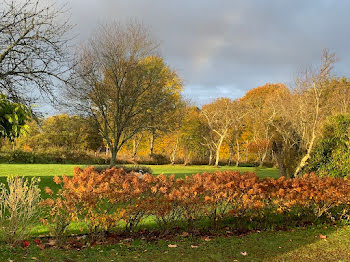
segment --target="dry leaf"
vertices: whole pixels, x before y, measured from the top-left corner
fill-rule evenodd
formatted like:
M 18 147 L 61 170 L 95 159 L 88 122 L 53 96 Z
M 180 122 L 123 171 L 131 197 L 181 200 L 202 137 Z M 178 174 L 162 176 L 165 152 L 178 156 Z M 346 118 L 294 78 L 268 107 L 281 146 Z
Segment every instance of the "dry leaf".
M 56 245 L 56 241 L 52 239 L 50 239 L 47 244 L 50 246 L 52 246 Z
M 44 248 L 46 247 L 42 244 L 38 244 L 37 246 L 42 250 L 46 249 Z
M 188 232 L 183 232 L 181 236 L 186 237 L 190 235 Z
M 176 248 L 178 246 L 175 244 L 169 244 L 168 247 L 172 248 Z
M 240 255 L 246 256 L 249 254 L 245 251 L 244 251 L 240 253 L 242 254 Z
M 319 237 L 321 239 L 327 239 L 327 236 L 325 235 L 320 234 Z
M 191 245 L 191 248 L 197 248 L 199 247 L 195 245 Z

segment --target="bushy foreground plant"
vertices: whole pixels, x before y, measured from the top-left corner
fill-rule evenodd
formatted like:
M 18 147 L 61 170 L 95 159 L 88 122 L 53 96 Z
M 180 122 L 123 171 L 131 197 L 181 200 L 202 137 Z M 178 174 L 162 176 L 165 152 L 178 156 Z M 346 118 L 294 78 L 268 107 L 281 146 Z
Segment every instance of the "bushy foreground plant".
M 33 224 L 36 223 L 40 213 L 40 208 L 37 206 L 40 201 L 40 190 L 38 186 L 39 179 L 33 177 L 30 182 L 25 178 L 11 176 L 7 178 L 7 186 L 1 182 L 0 187 L 0 230 L 2 239 L 10 244 L 14 244 L 24 239 L 28 235 Z
M 346 179 L 326 177 L 322 178 L 312 174 L 299 178 L 289 179 L 281 178 L 277 179 L 267 178 L 261 180 L 253 173 L 241 173 L 237 171 L 198 174 L 181 179 L 177 179 L 173 176 L 168 177 L 164 175 L 154 176 L 147 174 L 142 176 L 138 173 L 128 173 L 121 169 L 112 168 L 98 173 L 92 167 L 84 169 L 75 168 L 73 177 L 55 178 L 55 182 L 62 184 L 62 188 L 59 192 L 57 197 L 44 201 L 50 210 L 48 216 L 63 232 L 72 220 L 77 220 L 85 222 L 91 233 L 100 236 L 109 231 L 119 228 L 123 225 L 126 230 L 130 232 L 136 231 L 141 221 L 147 217 L 153 218 L 160 228 L 166 233 L 180 225 L 185 226 L 187 231 L 199 230 L 200 221 L 209 221 L 209 227 L 218 228 L 222 221 L 231 221 L 229 225 L 238 228 L 243 226 L 244 222 L 248 223 L 250 227 L 260 227 L 288 225 L 301 225 L 305 223 L 315 223 L 319 220 L 323 223 L 335 222 L 348 217 L 349 213 L 350 193 L 350 181 Z M 234 221 L 240 222 L 235 225 Z

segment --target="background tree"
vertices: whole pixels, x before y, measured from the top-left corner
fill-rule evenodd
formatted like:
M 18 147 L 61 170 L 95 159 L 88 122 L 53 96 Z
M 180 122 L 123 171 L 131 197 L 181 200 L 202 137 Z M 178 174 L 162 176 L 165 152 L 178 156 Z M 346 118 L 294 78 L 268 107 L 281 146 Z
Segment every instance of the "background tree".
M 64 17 L 65 12 L 63 8 L 58 8 L 54 5 L 48 5 L 42 1 L 36 0 L 26 0 L 22 1 L 1 1 L 0 7 L 0 92 L 8 96 L 11 101 L 23 103 L 29 105 L 37 100 L 40 95 L 44 95 L 52 100 L 53 98 L 55 84 L 66 81 L 67 73 L 70 67 L 69 48 L 68 44 L 69 38 L 67 34 L 72 27 Z
M 135 22 L 131 22 L 124 25 L 115 23 L 100 28 L 99 33 L 92 38 L 79 55 L 78 65 L 75 69 L 76 84 L 67 87 L 66 94 L 70 104 L 82 114 L 90 114 L 96 122 L 102 135 L 112 152 L 111 165 L 115 163 L 118 152 L 124 144 L 136 134 L 150 128 L 152 115 L 156 107 L 164 105 L 164 101 L 172 101 L 170 97 L 179 97 L 181 90 L 181 84 L 177 81 L 178 77 L 176 73 L 169 68 L 160 57 L 155 56 L 157 45 L 145 27 Z
M 203 139 L 210 131 L 206 124 L 200 116 L 200 108 L 193 106 L 189 106 L 186 110 L 184 118 L 180 129 L 179 130 L 179 143 L 183 151 L 184 159 L 184 164 L 191 164 L 192 160 L 196 158 L 201 158 L 207 151 L 203 145 L 204 142 Z
M 271 113 L 270 109 L 266 104 L 268 100 L 275 96 L 276 92 L 282 88 L 287 88 L 282 84 L 267 84 L 250 90 L 246 94 L 241 100 L 245 104 L 247 113 L 244 119 L 245 124 L 247 129 L 249 129 L 252 134 L 252 143 L 250 147 L 258 156 L 257 161 L 261 167 L 268 153 L 268 151 L 271 147 Z
M 295 170 L 294 176 L 299 175 L 308 162 L 313 151 L 315 143 L 319 135 L 323 123 L 329 114 L 328 107 L 328 102 L 327 89 L 328 83 L 331 77 L 331 71 L 336 60 L 334 53 L 330 53 L 326 50 L 324 50 L 321 59 L 321 65 L 317 68 L 311 68 L 307 69 L 303 76 L 297 80 L 297 85 L 291 101 L 293 104 L 293 113 L 289 115 L 296 131 L 299 135 L 300 139 L 301 159 Z
M 202 107 L 201 114 L 206 121 L 210 129 L 211 133 L 210 142 L 215 150 L 215 166 L 218 166 L 220 157 L 220 151 L 222 144 L 234 122 L 234 117 L 236 109 L 235 105 L 237 104 L 237 101 L 232 101 L 228 98 L 219 98 L 213 102 Z

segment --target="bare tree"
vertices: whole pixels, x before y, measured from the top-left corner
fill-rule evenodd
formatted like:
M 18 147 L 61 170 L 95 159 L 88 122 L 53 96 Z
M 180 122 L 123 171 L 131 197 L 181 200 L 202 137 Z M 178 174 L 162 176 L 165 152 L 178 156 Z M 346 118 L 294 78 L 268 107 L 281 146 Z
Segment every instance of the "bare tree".
M 171 105 L 174 97 L 180 96 L 182 86 L 179 82 L 177 74 L 168 67 L 160 57 L 156 56 L 157 45 L 143 25 L 136 22 L 131 22 L 126 25 L 115 23 L 101 27 L 99 31 L 82 49 L 78 56 L 77 66 L 74 72 L 75 84 L 67 86 L 66 93 L 67 102 L 81 114 L 89 114 L 94 118 L 99 127 L 101 133 L 110 148 L 112 156 L 111 165 L 115 163 L 118 152 L 123 145 L 136 134 L 149 129 L 154 110 Z
M 331 71 L 336 60 L 334 52 L 330 54 L 328 50 L 324 50 L 321 59 L 321 64 L 319 68 L 311 68 L 307 69 L 302 77 L 297 79 L 296 86 L 292 102 L 294 102 L 295 113 L 290 115 L 293 119 L 294 127 L 301 139 L 300 142 L 301 150 L 304 151 L 303 155 L 295 171 L 294 175 L 297 176 L 306 165 L 311 156 L 317 138 L 321 128 L 320 128 L 323 121 L 330 113 L 327 109 L 327 99 L 326 92 L 328 83 L 331 76 Z
M 275 154 L 280 170 L 280 174 L 286 176 L 295 176 L 299 175 L 308 162 L 310 158 L 324 121 L 331 113 L 329 110 L 329 103 L 328 99 L 330 74 L 335 60 L 335 55 L 324 50 L 322 56 L 320 67 L 309 67 L 296 81 L 296 87 L 289 91 L 281 89 L 280 92 L 276 93 L 273 98 L 268 101 L 267 108 L 267 114 L 271 128 L 272 140 L 272 148 Z
M 201 113 L 208 125 L 210 129 L 211 133 L 207 139 L 211 149 L 215 149 L 215 166 L 218 166 L 220 157 L 220 150 L 223 142 L 236 119 L 234 115 L 242 117 L 242 116 L 238 110 L 238 101 L 233 101 L 227 98 L 220 98 L 210 104 L 203 106 Z M 212 150 L 209 151 L 212 152 Z
M 68 19 L 63 16 L 66 14 L 64 7 L 58 7 L 55 5 L 45 5 L 41 0 L 8 1 L 4 0 L 0 5 L 0 92 L 8 96 L 11 100 L 27 104 L 32 103 L 38 96 L 43 95 L 53 100 L 54 90 L 55 84 L 66 81 L 67 73 L 69 69 L 70 59 L 68 52 L 69 48 L 68 44 L 70 39 L 67 34 L 72 27 L 69 23 Z

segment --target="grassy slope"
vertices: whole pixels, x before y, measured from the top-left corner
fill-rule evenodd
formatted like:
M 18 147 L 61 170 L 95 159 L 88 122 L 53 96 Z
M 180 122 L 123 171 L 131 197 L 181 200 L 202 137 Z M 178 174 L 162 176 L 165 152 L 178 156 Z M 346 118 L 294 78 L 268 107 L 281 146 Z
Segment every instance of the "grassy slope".
M 241 237 L 220 237 L 208 241 L 198 238 L 180 238 L 172 240 L 161 240 L 157 242 L 146 242 L 141 240 L 137 240 L 130 243 L 124 242 L 119 244 L 107 246 L 96 246 L 79 251 L 65 250 L 41 250 L 32 244 L 28 249 L 17 248 L 12 251 L 8 248 L 0 246 L 0 261 L 7 261 L 11 260 L 16 261 L 64 261 L 320 261 L 350 261 L 350 229 L 346 227 L 342 228 L 338 228 L 318 229 L 314 228 L 306 230 L 298 229 L 294 231 L 284 232 L 268 232 L 256 233 Z M 318 234 L 327 235 L 327 239 L 319 239 Z M 171 248 L 167 246 L 170 244 L 176 244 L 178 248 Z M 241 252 L 247 252 L 247 256 L 243 256 Z M 192 248 L 191 245 L 198 246 L 198 248 Z

